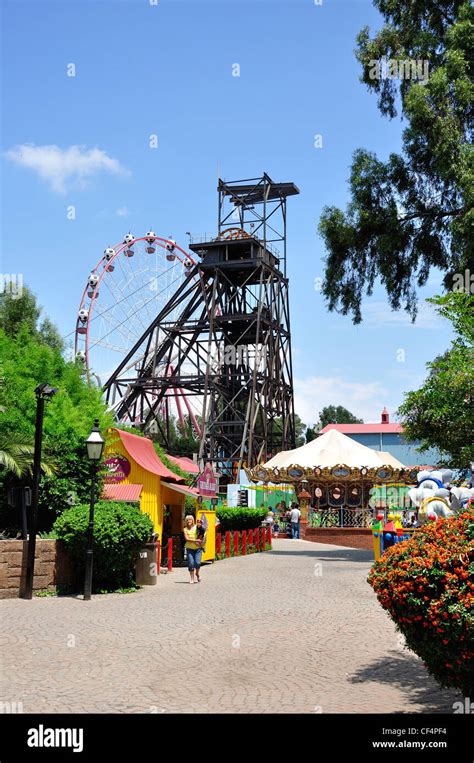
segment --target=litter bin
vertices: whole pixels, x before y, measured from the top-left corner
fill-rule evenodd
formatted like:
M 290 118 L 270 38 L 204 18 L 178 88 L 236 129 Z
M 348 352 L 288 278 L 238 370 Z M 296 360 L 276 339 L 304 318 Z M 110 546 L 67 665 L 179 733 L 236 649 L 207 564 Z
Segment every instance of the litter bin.
M 149 542 L 144 545 L 139 551 L 135 569 L 135 580 L 137 585 L 154 585 L 157 583 L 158 541 L 158 537 L 155 533 Z

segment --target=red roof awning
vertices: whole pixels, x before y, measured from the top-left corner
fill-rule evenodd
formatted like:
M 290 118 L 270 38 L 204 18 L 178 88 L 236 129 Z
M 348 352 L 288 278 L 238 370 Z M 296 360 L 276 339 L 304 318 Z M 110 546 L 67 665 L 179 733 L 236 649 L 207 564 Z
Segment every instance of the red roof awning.
M 398 423 L 368 423 L 366 424 L 328 424 L 321 430 L 320 434 L 324 434 L 333 429 L 347 435 L 354 434 L 381 433 L 402 433 L 403 429 L 402 425 Z
M 187 457 L 180 457 L 174 456 L 167 454 L 169 459 L 174 463 L 179 466 L 182 470 L 192 474 L 198 474 L 200 470 L 197 464 L 191 459 Z
M 164 465 L 158 456 L 153 446 L 153 443 L 148 438 L 135 435 L 131 433 L 118 429 L 111 430 L 118 435 L 128 453 L 135 461 L 140 466 L 146 470 L 160 477 L 172 482 L 181 483 L 185 483 L 185 479 L 175 474 Z
M 138 484 L 108 483 L 104 485 L 103 489 L 102 498 L 105 500 L 109 500 L 129 502 L 139 501 L 143 485 Z

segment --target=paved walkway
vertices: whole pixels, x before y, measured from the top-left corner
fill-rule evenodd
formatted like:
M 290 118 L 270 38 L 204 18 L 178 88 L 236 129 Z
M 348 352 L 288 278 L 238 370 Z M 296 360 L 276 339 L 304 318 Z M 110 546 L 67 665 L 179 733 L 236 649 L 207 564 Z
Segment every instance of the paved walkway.
M 95 596 L 90 603 L 74 597 L 0 601 L 2 672 L 0 700 L 23 703 L 23 712 L 324 712 L 452 712 L 452 704 L 458 697 L 453 691 L 442 691 L 427 674 L 420 661 L 403 647 L 397 632 L 365 581 L 370 565 L 369 552 L 278 538 L 272 552 L 226 560 L 204 567 L 201 585 L 189 585 L 187 570 L 179 569 L 159 579 L 158 585 L 132 594 Z

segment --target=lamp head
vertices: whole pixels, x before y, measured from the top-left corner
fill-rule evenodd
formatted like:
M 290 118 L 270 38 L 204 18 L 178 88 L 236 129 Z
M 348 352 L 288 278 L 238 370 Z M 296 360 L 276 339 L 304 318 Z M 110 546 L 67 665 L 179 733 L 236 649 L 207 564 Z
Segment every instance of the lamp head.
M 99 428 L 99 420 L 95 419 L 93 428 L 86 442 L 87 451 L 89 459 L 93 461 L 99 461 L 102 456 L 105 444 L 104 440 L 101 436 Z
M 38 385 L 35 389 L 35 393 L 37 397 L 48 398 L 52 398 L 59 390 L 53 387 L 46 382 L 45 382 Z

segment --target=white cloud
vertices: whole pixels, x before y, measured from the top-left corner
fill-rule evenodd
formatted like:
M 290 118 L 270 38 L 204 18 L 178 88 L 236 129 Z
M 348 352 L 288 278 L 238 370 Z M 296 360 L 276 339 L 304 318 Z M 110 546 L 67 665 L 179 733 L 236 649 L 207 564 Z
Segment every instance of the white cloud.
M 410 315 L 404 310 L 394 311 L 384 302 L 377 302 L 367 303 L 362 310 L 363 324 L 371 326 L 392 326 L 396 327 L 405 326 L 415 329 L 439 329 L 443 322 L 433 306 L 429 303 L 421 300 L 418 305 L 418 312 L 416 320 L 414 324 L 412 324 Z
M 320 411 L 324 406 L 333 405 L 342 405 L 348 409 L 355 415 L 367 422 L 380 421 L 380 415 L 384 406 L 389 404 L 389 394 L 386 388 L 378 381 L 366 382 L 344 381 L 340 376 L 324 377 L 313 376 L 302 379 L 294 378 L 295 411 L 306 424 L 314 424 Z
M 64 193 L 72 188 L 84 188 L 91 177 L 101 172 L 106 172 L 116 175 L 130 174 L 128 170 L 122 166 L 118 160 L 111 157 L 104 151 L 98 148 L 87 149 L 83 146 L 74 145 L 64 149 L 54 145 L 37 146 L 33 144 L 22 144 L 9 150 L 4 154 L 7 158 L 20 166 L 30 169 L 37 173 L 42 179 L 46 181 L 54 192 Z
M 130 213 L 130 210 L 124 205 L 116 210 L 116 214 L 120 217 L 128 217 Z

